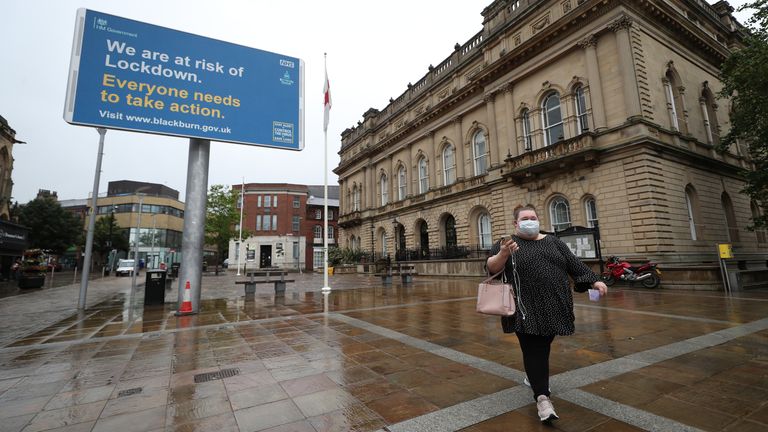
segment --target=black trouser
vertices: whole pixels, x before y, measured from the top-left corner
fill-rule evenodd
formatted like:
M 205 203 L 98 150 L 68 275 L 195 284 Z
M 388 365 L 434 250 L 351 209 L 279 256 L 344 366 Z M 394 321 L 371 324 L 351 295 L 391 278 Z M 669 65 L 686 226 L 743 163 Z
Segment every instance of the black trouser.
M 527 376 L 534 394 L 534 399 L 541 395 L 546 395 L 548 398 L 550 394 L 549 387 L 549 359 L 551 343 L 553 342 L 555 336 L 543 336 L 527 334 L 516 332 L 521 348 L 523 355 L 524 365 Z

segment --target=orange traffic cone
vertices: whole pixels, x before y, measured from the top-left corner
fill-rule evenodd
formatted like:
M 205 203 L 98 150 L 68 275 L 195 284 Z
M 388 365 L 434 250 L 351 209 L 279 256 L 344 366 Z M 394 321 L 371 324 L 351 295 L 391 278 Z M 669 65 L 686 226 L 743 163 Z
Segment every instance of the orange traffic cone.
M 184 290 L 183 301 L 180 309 L 176 314 L 185 314 L 192 313 L 191 290 L 189 281 L 186 281 L 185 289 Z

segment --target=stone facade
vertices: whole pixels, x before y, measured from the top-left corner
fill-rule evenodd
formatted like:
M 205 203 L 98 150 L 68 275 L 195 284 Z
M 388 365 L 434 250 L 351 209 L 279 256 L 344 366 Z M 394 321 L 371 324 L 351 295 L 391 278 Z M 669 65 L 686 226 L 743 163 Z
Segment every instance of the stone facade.
M 768 245 L 763 234 L 747 230 L 754 212 L 759 211 L 741 191 L 743 182 L 738 170 L 751 167 L 742 144 L 721 155 L 713 151 L 718 139 L 728 131 L 728 101 L 718 99 L 718 66 L 739 43 L 743 28 L 734 19 L 726 1 L 711 6 L 700 0 L 518 0 L 496 0 L 483 11 L 483 30 L 455 51 L 381 111 L 372 108 L 363 114 L 363 122 L 343 132 L 338 168 L 340 191 L 340 243 L 383 252 L 455 245 L 488 247 L 488 243 L 513 230 L 513 207 L 529 203 L 538 209 L 543 229 L 550 231 L 570 225 L 588 226 L 599 220 L 603 256 L 618 255 L 634 260 L 651 259 L 681 274 L 697 268 L 709 270 L 717 258 L 715 243 L 732 243 L 737 254 L 765 261 Z
M 5 220 L 9 220 L 10 202 L 12 195 L 13 182 L 11 177 L 13 168 L 13 148 L 14 144 L 22 142 L 16 139 L 16 134 L 15 130 L 11 128 L 5 118 L 0 115 L 0 219 Z

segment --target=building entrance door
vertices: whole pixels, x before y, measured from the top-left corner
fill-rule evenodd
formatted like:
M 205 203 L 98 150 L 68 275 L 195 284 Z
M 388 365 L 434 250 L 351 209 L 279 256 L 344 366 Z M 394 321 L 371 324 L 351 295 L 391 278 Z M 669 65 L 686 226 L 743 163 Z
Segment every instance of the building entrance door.
M 260 248 L 260 265 L 259 263 L 260 268 L 272 267 L 272 245 L 261 245 Z

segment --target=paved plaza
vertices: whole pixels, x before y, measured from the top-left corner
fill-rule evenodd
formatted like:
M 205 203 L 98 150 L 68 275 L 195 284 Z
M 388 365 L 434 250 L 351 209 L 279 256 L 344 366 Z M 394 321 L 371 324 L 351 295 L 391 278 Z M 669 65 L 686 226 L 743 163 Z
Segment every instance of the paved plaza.
M 556 338 L 551 351 L 552 399 L 561 419 L 548 426 L 539 422 L 530 389 L 523 384 L 522 359 L 515 335 L 502 334 L 498 319 L 474 312 L 477 278 L 441 279 L 418 277 L 410 284 L 382 285 L 380 278 L 363 275 L 331 275 L 332 292 L 327 298 L 321 294 L 322 274 L 295 274 L 284 296 L 275 296 L 268 284 L 259 285 L 255 296 L 246 297 L 233 272 L 203 276 L 201 314 L 176 318 L 176 284 L 166 292 L 166 304 L 143 307 L 144 289 L 131 290 L 131 278 L 103 278 L 90 282 L 86 311 L 76 311 L 79 284 L 33 291 L 0 299 L 0 431 L 258 431 L 281 432 L 370 431 L 418 432 L 423 431 L 768 431 L 768 291 L 750 291 L 727 296 L 716 292 L 668 291 L 617 287 L 598 303 L 588 301 L 586 294 L 575 294 L 576 335 Z

